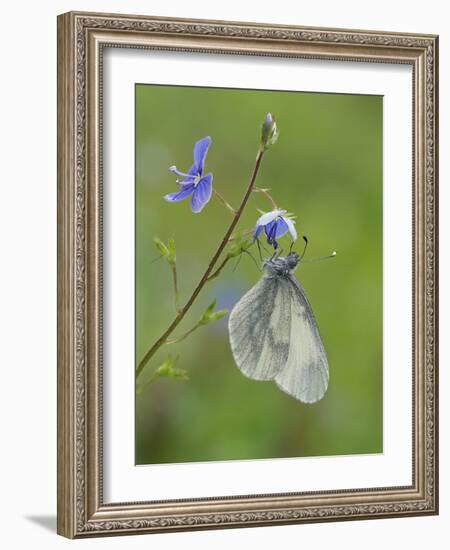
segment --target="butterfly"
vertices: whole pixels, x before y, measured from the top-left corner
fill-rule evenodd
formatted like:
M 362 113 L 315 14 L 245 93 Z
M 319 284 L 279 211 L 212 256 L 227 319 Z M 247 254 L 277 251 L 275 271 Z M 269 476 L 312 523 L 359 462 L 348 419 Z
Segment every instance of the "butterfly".
M 301 259 L 297 253 L 291 252 L 285 257 L 275 255 L 264 262 L 264 274 L 256 285 L 247 292 L 232 309 L 229 319 L 229 336 L 232 353 L 237 366 L 245 376 L 257 380 L 274 380 L 280 389 L 303 403 L 313 403 L 321 399 L 327 390 L 329 381 L 329 365 L 323 342 L 312 310 L 303 288 L 293 272 Z

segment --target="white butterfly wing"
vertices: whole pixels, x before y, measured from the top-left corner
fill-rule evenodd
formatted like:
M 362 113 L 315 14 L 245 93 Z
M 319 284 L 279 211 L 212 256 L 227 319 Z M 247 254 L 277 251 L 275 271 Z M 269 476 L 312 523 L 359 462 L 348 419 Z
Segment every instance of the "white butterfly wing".
M 301 285 L 294 275 L 290 275 L 283 279 L 283 292 L 289 293 L 290 311 L 290 339 L 289 354 L 284 366 L 275 378 L 275 382 L 282 390 L 303 402 L 312 403 L 321 399 L 327 390 L 329 379 L 329 366 L 323 343 L 312 310 Z
M 243 374 L 250 378 L 258 380 L 271 380 L 280 373 L 288 358 L 291 333 L 291 295 L 279 277 L 270 277 L 266 275 L 260 279 L 258 283 L 244 295 L 232 310 L 229 320 L 229 331 L 231 348 L 236 364 Z

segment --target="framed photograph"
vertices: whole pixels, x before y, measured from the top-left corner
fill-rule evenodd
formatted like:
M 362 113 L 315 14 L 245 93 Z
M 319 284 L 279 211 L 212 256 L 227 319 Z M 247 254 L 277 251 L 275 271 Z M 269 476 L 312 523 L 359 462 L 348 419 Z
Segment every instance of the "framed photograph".
M 437 325 L 437 152 L 438 37 L 425 35 L 71 12 L 58 17 L 58 533 L 71 538 L 139 533 L 436 514 L 438 510 Z

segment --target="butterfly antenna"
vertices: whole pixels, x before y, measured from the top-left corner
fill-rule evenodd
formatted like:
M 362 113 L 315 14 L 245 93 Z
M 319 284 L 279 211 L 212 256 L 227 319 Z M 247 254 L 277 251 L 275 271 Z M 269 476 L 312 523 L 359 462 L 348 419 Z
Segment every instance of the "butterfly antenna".
M 292 241 L 289 249 L 289 254 L 293 253 L 292 252 L 292 249 L 294 245 L 294 241 Z
M 305 243 L 304 248 L 299 259 L 299 261 L 301 261 L 305 255 L 307 249 L 308 243 L 308 239 L 304 234 L 303 237 L 302 237 Z
M 323 260 L 333 258 L 337 255 L 337 252 L 335 251 L 334 250 L 331 254 L 324 256 L 316 258 L 305 260 L 304 259 L 303 263 L 307 262 L 309 263 Z

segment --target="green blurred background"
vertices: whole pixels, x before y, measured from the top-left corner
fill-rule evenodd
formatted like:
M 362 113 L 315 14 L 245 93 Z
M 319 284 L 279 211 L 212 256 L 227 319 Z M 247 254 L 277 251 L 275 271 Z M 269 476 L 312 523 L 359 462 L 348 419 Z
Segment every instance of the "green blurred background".
M 165 194 L 176 191 L 175 177 L 167 169 L 174 164 L 184 172 L 192 165 L 193 143 L 209 134 L 213 139 L 204 171 L 214 173 L 214 185 L 234 207 L 238 205 L 253 168 L 260 137 L 260 126 L 269 111 L 275 116 L 280 130 L 279 140 L 265 155 L 256 185 L 269 188 L 279 206 L 297 215 L 297 229 L 308 236 L 310 244 L 307 255 L 310 259 L 337 250 L 337 258 L 298 266 L 297 274 L 309 298 L 325 344 L 330 364 L 330 385 L 323 399 L 315 404 L 302 404 L 278 389 L 274 383 L 253 381 L 243 376 L 233 362 L 228 340 L 227 317 L 212 325 L 201 328 L 182 343 L 163 347 L 146 368 L 158 368 L 169 352 L 181 355 L 176 367 L 188 370 L 190 381 L 159 379 L 136 397 L 136 464 L 349 454 L 382 452 L 382 97 L 376 96 L 136 85 L 136 363 L 174 318 L 171 274 L 165 261 L 151 262 L 157 256 L 152 237 L 176 240 L 180 292 L 184 303 L 201 276 L 232 218 L 229 211 L 214 197 L 200 214 L 191 213 L 189 199 L 172 205 L 162 199 Z M 231 308 L 261 276 L 252 260 L 245 255 L 235 271 L 230 263 L 221 277 L 206 286 L 174 335 L 180 335 L 193 326 L 212 299 L 216 296 L 219 308 Z M 272 210 L 268 201 L 259 194 L 253 194 L 239 225 L 243 230 L 254 226 L 259 210 Z M 286 250 L 291 242 L 284 236 L 280 242 Z

